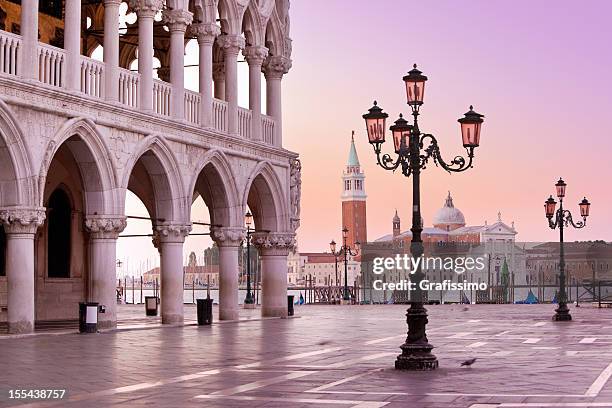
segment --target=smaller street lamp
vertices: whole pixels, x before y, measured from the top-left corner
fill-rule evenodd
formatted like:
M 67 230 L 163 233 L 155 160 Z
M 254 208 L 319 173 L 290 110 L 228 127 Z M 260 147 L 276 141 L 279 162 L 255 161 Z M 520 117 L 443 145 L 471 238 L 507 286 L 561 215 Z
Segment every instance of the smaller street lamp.
M 571 316 L 567 304 L 566 284 L 564 250 L 564 228 L 571 226 L 578 229 L 586 227 L 586 220 L 589 215 L 590 208 L 590 204 L 586 197 L 579 203 L 580 214 L 583 220 L 574 223 L 570 210 L 563 210 L 563 201 L 566 191 L 566 183 L 560 178 L 555 185 L 557 198 L 559 199 L 559 208 L 555 210 L 557 203 L 552 195 L 544 202 L 545 211 L 545 215 L 548 220 L 550 229 L 559 228 L 560 257 L 559 266 L 559 286 L 558 306 L 552 319 L 556 321 L 571 321 Z
M 335 261 L 335 286 L 339 286 L 338 265 L 338 253 L 336 253 L 336 243 L 333 239 L 329 244 L 330 246 L 330 250 L 333 255 L 334 255 Z
M 330 249 L 335 258 L 336 262 L 336 281 L 338 281 L 338 277 L 337 262 L 339 257 L 343 254 L 344 262 L 344 282 L 343 301 L 350 301 L 350 296 L 348 288 L 348 256 L 357 256 L 360 252 L 360 242 L 355 242 L 355 247 L 354 249 L 347 245 L 348 231 L 349 231 L 347 227 L 342 228 L 343 245 L 336 253 L 336 244 L 333 239 L 330 243 Z

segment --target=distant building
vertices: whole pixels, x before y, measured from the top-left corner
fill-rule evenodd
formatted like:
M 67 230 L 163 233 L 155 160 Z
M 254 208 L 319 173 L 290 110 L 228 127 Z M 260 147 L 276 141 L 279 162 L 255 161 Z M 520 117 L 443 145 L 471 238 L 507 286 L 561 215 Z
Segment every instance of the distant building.
M 341 197 L 342 203 L 342 227 L 348 228 L 347 245 L 353 248 L 356 242 L 364 243 L 367 242 L 367 224 L 366 209 L 365 178 L 365 174 L 361 169 L 353 137 L 352 136 L 347 164 L 342 176 L 343 188 Z
M 337 268 L 336 273 L 336 263 L 334 255 L 328 252 L 315 252 L 301 253 L 295 252 L 288 255 L 289 267 L 288 282 L 290 286 L 295 285 L 301 286 L 306 284 L 308 279 L 312 278 L 313 285 L 322 286 L 339 286 L 344 285 L 344 259 L 342 256 L 338 257 Z M 348 284 L 353 285 L 360 275 L 361 267 L 360 262 L 352 257 L 348 257 L 347 268 Z

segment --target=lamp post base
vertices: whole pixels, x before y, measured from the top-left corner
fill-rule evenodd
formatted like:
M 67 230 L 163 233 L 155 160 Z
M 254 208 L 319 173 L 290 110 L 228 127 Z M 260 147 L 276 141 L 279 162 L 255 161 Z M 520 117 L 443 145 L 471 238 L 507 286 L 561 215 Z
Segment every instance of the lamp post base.
M 399 347 L 402 349 L 402 354 L 398 355 L 395 364 L 395 368 L 401 370 L 417 370 L 421 371 L 430 370 L 434 370 L 438 368 L 438 361 L 435 355 L 431 353 L 433 347 L 428 341 L 426 335 L 426 324 L 428 323 L 426 310 L 421 303 L 413 303 L 407 312 L 407 323 L 409 327 L 408 336 L 405 343 Z
M 569 309 L 568 310 L 567 305 L 563 304 L 564 305 L 560 305 L 556 310 L 555 308 L 555 313 L 552 318 L 553 321 L 571 321 L 572 319 Z

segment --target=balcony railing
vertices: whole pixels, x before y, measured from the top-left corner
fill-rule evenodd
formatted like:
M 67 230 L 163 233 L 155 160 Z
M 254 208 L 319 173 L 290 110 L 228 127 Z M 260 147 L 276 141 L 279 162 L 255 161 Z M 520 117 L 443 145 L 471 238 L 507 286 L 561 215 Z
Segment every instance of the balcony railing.
M 82 56 L 81 57 L 81 83 L 80 88 L 82 92 L 88 95 L 100 98 L 103 98 L 104 79 L 103 75 L 104 71 L 104 63 Z
M 39 72 L 38 79 L 42 83 L 57 87 L 62 87 L 64 84 L 65 56 L 64 50 L 56 47 L 45 44 L 39 44 L 37 57 L 38 55 Z
M 242 108 L 238 107 L 238 126 L 239 134 L 244 137 L 248 139 L 252 139 L 252 130 L 251 125 L 252 118 L 251 111 L 247 109 Z
M 213 122 L 214 128 L 222 132 L 228 132 L 228 106 L 227 102 L 217 99 L 213 99 Z
M 118 95 L 119 101 L 123 104 L 133 108 L 137 108 L 139 106 L 138 102 L 139 88 L 140 74 L 121 68 L 119 68 L 119 90 Z
M 162 81 L 158 79 L 153 79 L 153 110 L 157 113 L 161 115 L 168 116 L 170 115 L 171 95 L 171 86 L 169 83 Z
M 272 145 L 276 144 L 275 143 L 274 136 L 275 122 L 273 118 L 269 116 L 262 115 L 262 136 L 264 143 Z
M 36 61 L 38 65 L 37 76 L 40 82 L 49 86 L 61 88 L 66 86 L 66 54 L 64 50 L 47 44 L 39 43 L 36 52 Z M 80 56 L 80 91 L 84 94 L 100 99 L 104 98 L 106 67 L 104 63 L 85 56 Z M 21 36 L 0 30 L 0 75 L 10 75 L 17 76 L 21 74 L 22 69 L 20 65 L 23 44 Z M 140 74 L 118 67 L 118 99 L 120 103 L 131 109 L 140 109 L 139 99 L 141 83 Z M 154 78 L 153 83 L 153 111 L 159 115 L 166 116 L 171 116 L 171 99 L 172 89 L 171 84 Z M 201 97 L 199 93 L 185 89 L 184 110 L 185 121 L 201 126 Z M 228 105 L 226 101 L 213 99 L 212 110 L 212 124 L 215 129 L 224 133 L 228 133 Z M 238 108 L 238 127 L 239 135 L 246 139 L 253 139 L 252 122 L 252 113 L 249 109 Z M 275 123 L 274 119 L 266 115 L 262 115 L 261 133 L 264 143 L 274 145 L 274 133 Z
M 6 32 L 0 32 L 0 72 L 12 75 L 18 75 L 18 68 L 19 54 L 21 51 L 21 39 L 19 36 Z

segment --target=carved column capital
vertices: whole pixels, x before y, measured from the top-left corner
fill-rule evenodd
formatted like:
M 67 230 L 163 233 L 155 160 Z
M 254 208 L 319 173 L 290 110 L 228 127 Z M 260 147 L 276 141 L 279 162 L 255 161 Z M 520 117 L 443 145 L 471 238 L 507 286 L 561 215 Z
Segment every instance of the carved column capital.
M 214 63 L 213 64 L 213 77 L 216 81 L 217 80 L 219 79 L 224 80 L 225 76 L 225 69 L 224 62 L 216 62 Z
M 85 220 L 85 227 L 89 232 L 92 238 L 97 239 L 117 239 L 118 235 L 124 230 L 127 225 L 126 217 L 120 216 L 88 216 Z
M 182 243 L 189 234 L 192 228 L 191 224 L 162 224 L 154 226 L 154 239 L 153 237 L 154 245 L 156 239 L 161 243 L 171 242 Z
M 173 10 L 165 9 L 162 15 L 163 21 L 168 27 L 171 32 L 181 32 L 185 33 L 187 26 L 191 24 L 193 20 L 193 13 L 183 10 Z
M 217 42 L 219 46 L 223 51 L 225 55 L 238 55 L 239 51 L 245 47 L 245 40 L 243 36 L 239 35 L 233 35 L 223 34 L 217 37 Z
M 103 0 L 103 3 L 105 7 L 114 6 L 120 6 L 123 0 Z
M 251 242 L 258 250 L 263 255 L 287 255 L 296 245 L 295 233 L 289 232 L 272 232 L 268 233 L 264 232 L 259 232 L 251 234 Z
M 153 18 L 158 11 L 162 9 L 163 5 L 163 0 L 129 0 L 129 5 L 132 10 L 136 12 L 138 17 L 146 17 Z
M 46 217 L 45 208 L 41 207 L 31 208 L 33 207 L 18 207 L 14 208 L 0 208 L 0 224 L 4 225 L 5 232 L 8 234 L 35 234 L 38 227 L 42 225 Z
M 268 48 L 261 46 L 249 46 L 244 49 L 243 54 L 249 65 L 253 65 L 253 64 L 261 66 L 268 56 L 269 51 Z
M 209 23 L 196 23 L 189 26 L 190 34 L 196 37 L 199 44 L 202 45 L 206 44 L 211 45 L 214 43 L 215 38 L 221 34 L 220 28 L 217 24 Z
M 245 229 L 240 227 L 211 227 L 211 239 L 213 239 L 219 247 L 237 247 L 244 240 L 246 236 Z
M 289 58 L 281 56 L 269 56 L 265 61 L 263 67 L 266 78 L 277 79 L 281 79 L 284 74 L 288 73 L 292 65 L 292 60 Z

